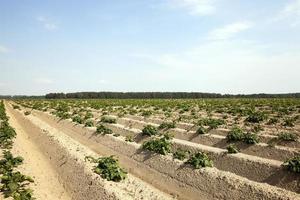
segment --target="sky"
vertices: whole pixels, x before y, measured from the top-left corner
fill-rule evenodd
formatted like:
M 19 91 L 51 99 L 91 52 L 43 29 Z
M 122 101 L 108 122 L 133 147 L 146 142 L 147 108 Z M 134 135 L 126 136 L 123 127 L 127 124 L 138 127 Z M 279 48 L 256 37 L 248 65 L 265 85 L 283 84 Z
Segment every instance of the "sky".
M 109 91 L 169 91 L 229 93 L 233 94 L 244 93 L 281 93 L 300 92 L 300 0 L 192 0 L 45 0 L 0 0 L 0 95 L 40 95 L 52 92 Z

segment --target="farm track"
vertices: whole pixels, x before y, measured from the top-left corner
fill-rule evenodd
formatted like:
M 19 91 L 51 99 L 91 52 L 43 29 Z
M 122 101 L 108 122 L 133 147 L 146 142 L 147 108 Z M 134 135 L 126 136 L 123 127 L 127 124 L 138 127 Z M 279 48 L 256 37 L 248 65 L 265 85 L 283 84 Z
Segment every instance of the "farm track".
M 29 135 L 28 138 L 32 144 L 36 145 L 36 150 L 47 162 L 44 166 L 44 170 L 53 169 L 56 174 L 55 179 L 57 183 L 49 181 L 49 178 L 51 181 L 51 172 L 50 174 L 45 173 L 39 174 L 36 184 L 40 184 L 39 179 L 45 182 L 50 182 L 47 184 L 54 184 L 49 188 L 44 188 L 40 185 L 33 189 L 38 189 L 38 199 L 77 199 L 81 200 L 90 199 L 101 199 L 105 200 L 110 199 L 152 199 L 163 200 L 174 199 L 173 197 L 160 191 L 152 186 L 129 174 L 127 179 L 123 182 L 119 183 L 105 181 L 92 171 L 92 164 L 88 162 L 85 162 L 85 156 L 89 156 L 98 157 L 99 155 L 83 145 L 69 137 L 64 133 L 33 116 L 29 116 L 25 118 L 22 112 L 14 110 L 6 102 L 6 109 L 13 122 L 13 126 L 17 129 L 19 135 L 20 130 Z M 62 190 L 71 197 L 60 198 L 61 192 L 58 190 Z M 29 170 L 34 164 L 34 162 L 27 165 L 25 170 Z M 28 149 L 28 154 L 32 155 L 32 149 Z M 50 190 L 56 187 L 58 192 Z M 35 160 L 29 159 L 29 163 Z M 43 165 L 41 164 L 37 164 L 36 167 Z M 23 152 L 24 148 L 18 151 Z M 46 174 L 48 179 L 44 179 Z M 44 198 L 46 194 L 49 198 Z M 35 174 L 39 172 L 38 170 Z
M 94 128 L 84 128 L 81 126 L 76 126 L 68 120 L 58 121 L 56 118 L 45 113 L 33 111 L 33 114 L 45 122 L 69 135 L 69 136 L 94 150 L 94 149 L 102 152 L 107 152 L 114 153 L 119 156 L 121 163 L 125 164 L 129 171 L 142 178 L 154 185 L 170 193 L 177 191 L 178 197 L 187 197 L 187 199 L 199 199 L 200 195 L 204 199 L 224 199 L 228 198 L 235 199 L 240 199 L 241 195 L 245 196 L 249 195 L 249 199 L 255 198 L 278 199 L 290 199 L 288 196 L 292 197 L 291 199 L 298 199 L 299 195 L 265 184 L 253 182 L 243 178 L 243 174 L 237 175 L 213 168 L 213 169 L 192 170 L 186 167 L 182 167 L 181 162 L 176 162 L 171 159 L 157 155 L 151 156 L 139 152 L 139 145 L 126 143 L 124 140 L 111 136 L 97 137 L 93 136 Z M 226 159 L 220 159 L 220 165 L 229 163 L 229 166 L 237 165 L 239 170 L 245 170 L 235 162 L 237 160 L 230 160 L 225 163 Z M 142 175 L 148 172 L 153 173 L 160 177 L 156 182 L 154 177 L 152 180 Z M 223 154 L 222 150 L 216 148 L 212 149 L 206 146 L 201 150 L 206 150 L 211 153 L 211 152 Z M 182 145 L 193 146 L 188 143 L 179 139 L 177 143 L 182 142 Z M 240 155 L 237 159 L 241 159 L 240 163 L 244 164 L 245 157 Z M 171 183 L 164 189 L 164 178 Z M 297 191 L 298 186 L 290 185 L 288 186 Z M 132 165 L 132 163 L 140 165 L 140 170 Z M 278 167 L 279 162 L 274 161 L 273 165 Z M 277 172 L 271 170 L 274 176 L 278 176 Z M 249 168 L 254 163 L 248 162 Z M 293 184 L 298 181 L 292 180 Z M 264 172 L 264 168 L 259 170 Z M 247 173 L 252 173 L 252 171 L 247 171 Z M 170 190 L 170 186 L 174 186 L 172 189 Z M 259 162 L 260 164 L 265 162 Z M 132 168 L 130 170 L 130 164 Z M 174 189 L 180 189 L 172 191 Z M 193 194 L 196 196 L 191 196 Z

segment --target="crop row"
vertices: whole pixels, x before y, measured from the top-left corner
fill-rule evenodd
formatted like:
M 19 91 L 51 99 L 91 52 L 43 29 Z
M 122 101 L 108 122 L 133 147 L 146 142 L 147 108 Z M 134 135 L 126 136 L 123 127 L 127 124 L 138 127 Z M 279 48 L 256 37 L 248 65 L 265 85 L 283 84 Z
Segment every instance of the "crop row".
M 33 199 L 33 191 L 27 186 L 30 182 L 34 182 L 32 178 L 23 174 L 16 168 L 23 163 L 23 158 L 19 156 L 15 157 L 12 154 L 10 150 L 13 144 L 13 140 L 16 136 L 15 130 L 10 126 L 8 122 L 8 118 L 5 112 L 5 106 L 2 100 L 0 103 L 0 144 L 1 150 L 3 155 L 0 161 L 0 182 L 1 180 L 0 190 L 3 194 L 5 198 L 11 197 L 16 200 L 28 200 Z

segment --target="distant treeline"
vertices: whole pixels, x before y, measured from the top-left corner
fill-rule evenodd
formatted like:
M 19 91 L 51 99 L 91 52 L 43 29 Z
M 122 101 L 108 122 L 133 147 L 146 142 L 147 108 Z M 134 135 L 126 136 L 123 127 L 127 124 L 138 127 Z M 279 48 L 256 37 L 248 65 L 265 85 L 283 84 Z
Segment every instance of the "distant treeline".
M 0 95 L 0 99 L 43 99 L 46 97 L 44 96 L 34 96 L 18 95 Z
M 300 98 L 300 93 L 275 94 L 263 94 L 265 93 L 257 94 L 252 94 L 246 95 L 240 94 L 236 95 L 228 94 L 208 93 L 194 92 L 77 92 L 75 93 L 50 93 L 45 95 L 45 99 L 67 99 L 71 98 L 74 99 L 153 99 L 157 98 L 164 99 L 184 99 L 207 98 Z

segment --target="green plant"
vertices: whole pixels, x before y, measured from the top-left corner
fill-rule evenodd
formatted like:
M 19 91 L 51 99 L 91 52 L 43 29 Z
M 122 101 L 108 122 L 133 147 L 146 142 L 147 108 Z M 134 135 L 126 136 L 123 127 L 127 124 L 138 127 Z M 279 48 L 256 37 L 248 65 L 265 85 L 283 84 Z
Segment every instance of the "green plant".
M 142 111 L 141 115 L 145 117 L 148 117 L 153 113 L 149 110 L 145 110 L 143 111 Z
M 252 131 L 256 133 L 257 133 L 264 130 L 261 126 L 260 124 L 256 124 L 258 125 L 254 125 L 252 128 Z
M 262 112 L 256 112 L 252 111 L 248 116 L 245 121 L 252 123 L 259 123 L 263 121 L 267 118 L 265 114 Z
M 251 133 L 245 133 L 243 136 L 243 142 L 245 142 L 247 144 L 255 144 L 259 142 L 259 138 L 258 138 L 257 134 Z
M 297 141 L 298 138 L 297 135 L 296 135 L 292 133 L 280 133 L 278 136 L 278 140 L 285 141 Z
M 128 142 L 133 142 L 134 140 L 133 141 L 133 136 L 132 135 L 128 135 L 125 137 L 125 141 Z
M 231 144 L 226 147 L 228 153 L 230 154 L 234 154 L 239 152 L 238 148 L 233 144 Z
M 203 167 L 211 167 L 213 166 L 213 162 L 208 156 L 208 155 L 202 152 L 199 152 L 193 155 L 188 159 L 186 163 L 191 165 L 197 169 L 199 169 Z
M 167 130 L 173 128 L 177 127 L 176 126 L 176 123 L 174 122 L 164 122 L 160 124 L 158 128 L 158 129 L 163 130 L 161 129 Z
M 77 115 L 73 117 L 72 120 L 74 122 L 78 123 L 79 124 L 83 124 L 84 122 L 84 120 L 78 115 Z
M 26 116 L 31 114 L 31 112 L 30 111 L 26 111 L 25 110 L 24 115 L 26 115 Z
M 116 119 L 114 118 L 109 117 L 105 116 L 103 116 L 100 121 L 100 122 L 107 123 L 116 123 Z
M 18 156 L 19 157 L 13 157 L 12 153 L 9 151 L 4 151 L 3 154 L 3 159 L 0 160 L 0 174 L 3 174 L 7 172 L 7 171 L 11 171 L 14 168 L 18 166 L 23 163 L 23 158 Z
M 0 178 L 1 180 L 1 184 L 0 191 L 4 193 L 4 197 L 6 198 L 11 197 L 16 200 L 27 200 L 34 199 L 32 194 L 32 190 L 31 190 L 25 186 L 29 183 L 34 181 L 31 177 L 27 176 L 24 175 L 19 172 L 10 172 L 12 171 L 4 173 Z
M 89 120 L 85 122 L 85 127 L 93 127 L 94 126 L 94 122 L 91 120 Z
M 165 135 L 165 136 L 161 137 L 163 138 L 154 139 L 144 142 L 142 146 L 143 149 L 147 150 L 160 154 L 165 155 L 171 151 L 171 145 L 170 136 Z
M 86 120 L 92 118 L 93 118 L 93 114 L 91 112 L 87 112 L 84 118 Z
M 225 121 L 221 119 L 207 118 L 203 118 L 199 120 L 197 124 L 200 126 L 206 126 L 210 127 L 208 128 L 209 130 L 216 129 L 221 125 L 225 124 Z
M 94 168 L 94 172 L 100 175 L 101 175 L 101 177 L 108 180 L 109 181 L 113 181 L 118 182 L 125 179 L 127 177 L 127 173 L 124 169 L 119 166 L 119 162 L 118 161 L 114 156 L 104 157 L 96 159 L 92 157 L 89 156 L 85 159 L 98 164 Z
M 294 124 L 296 120 L 294 119 L 296 118 L 285 118 L 283 123 L 281 124 L 284 126 L 289 127 L 293 127 L 296 125 Z
M 208 131 L 202 126 L 201 126 L 197 129 L 196 133 L 199 134 L 204 134 Z
M 16 200 L 29 200 L 33 199 L 32 194 L 32 190 L 28 189 L 26 186 L 29 182 L 33 182 L 32 178 L 24 175 L 19 172 L 14 172 L 14 169 L 23 163 L 23 158 L 18 156 L 19 157 L 13 157 L 13 155 L 8 151 L 4 151 L 3 154 L 3 159 L 0 160 L 0 175 L 1 173 L 0 182 L 1 182 L 0 191 L 4 193 L 4 197 L 7 198 L 7 197 L 11 197 Z
M 12 105 L 13 107 L 13 109 L 18 109 L 19 111 L 20 107 L 19 105 Z
M 101 124 L 97 126 L 96 133 L 99 134 L 105 135 L 107 134 L 111 134 L 114 132 L 112 130 L 108 128 Z
M 285 167 L 290 171 L 297 173 L 300 173 L 300 156 L 296 156 L 284 162 L 283 165 Z
M 275 124 L 279 122 L 279 119 L 277 118 L 270 118 L 268 122 L 267 121 L 267 125 L 271 125 Z
M 244 135 L 243 130 L 237 127 L 233 127 L 229 132 L 226 137 L 228 139 L 226 140 L 230 142 L 233 141 L 242 141 Z
M 178 149 L 174 154 L 173 152 L 173 156 L 175 159 L 182 160 L 186 159 L 188 157 L 189 153 L 188 151 L 180 149 Z
M 8 149 L 12 147 L 13 139 L 14 138 L 16 137 L 16 133 L 14 129 L 11 127 L 9 125 L 7 121 L 3 121 L 0 126 L 0 147 L 6 149 Z
M 159 134 L 158 133 L 157 128 L 151 125 L 147 125 L 143 128 L 142 133 L 144 135 L 151 136 Z

